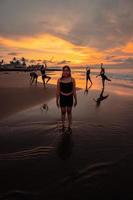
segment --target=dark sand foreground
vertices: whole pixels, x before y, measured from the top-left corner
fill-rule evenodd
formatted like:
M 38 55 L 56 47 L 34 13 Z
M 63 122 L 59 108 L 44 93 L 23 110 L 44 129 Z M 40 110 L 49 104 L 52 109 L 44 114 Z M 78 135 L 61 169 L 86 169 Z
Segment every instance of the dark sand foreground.
M 55 105 L 55 98 L 46 102 L 48 109 L 43 109 L 43 103 L 13 115 L 0 121 L 0 195 L 1 199 L 13 199 L 40 200 L 44 199 L 49 200 L 64 200 L 68 199 L 73 200 L 104 199 L 108 200 L 121 199 L 133 199 L 133 194 L 132 190 L 133 182 L 133 133 L 132 135 L 133 126 L 132 122 L 133 116 L 132 112 L 133 106 L 132 96 L 124 95 L 112 92 L 114 87 L 113 85 L 111 91 L 105 89 L 102 100 L 97 102 L 95 100 L 101 97 L 101 90 L 89 90 L 87 94 L 82 90 L 78 92 L 78 106 L 73 111 L 73 125 L 71 134 L 61 132 L 60 112 Z

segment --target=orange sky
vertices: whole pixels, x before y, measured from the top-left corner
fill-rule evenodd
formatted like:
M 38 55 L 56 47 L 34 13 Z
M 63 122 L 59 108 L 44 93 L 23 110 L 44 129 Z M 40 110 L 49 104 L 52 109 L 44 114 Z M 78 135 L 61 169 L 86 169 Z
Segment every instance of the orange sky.
M 49 60 L 52 56 L 54 62 L 57 63 L 64 60 L 69 61 L 70 61 L 71 65 L 79 65 L 94 64 L 98 64 L 101 62 L 103 62 L 107 64 L 115 64 L 115 61 L 111 60 L 107 60 L 106 57 L 110 56 L 115 54 L 118 60 L 119 59 L 128 57 L 130 56 L 124 55 L 120 55 L 119 52 L 124 53 L 132 53 L 133 51 L 133 44 L 132 42 L 128 43 L 124 46 L 104 51 L 99 51 L 94 48 L 92 48 L 81 46 L 75 45 L 69 42 L 58 37 L 53 36 L 49 34 L 45 34 L 43 35 L 39 35 L 32 37 L 22 37 L 16 40 L 17 39 L 11 39 L 4 37 L 0 37 L 0 43 L 5 47 L 10 49 L 10 51 L 15 52 L 19 52 L 21 53 L 15 56 L 18 57 L 27 57 L 25 58 L 30 59 L 39 60 L 37 59 L 45 60 Z M 6 54 L 2 56 L 7 60 L 11 59 L 14 56 Z M 117 52 L 118 55 L 116 55 L 116 52 Z
M 82 0 L 73 0 L 69 1 L 63 0 L 51 0 L 47 1 L 37 0 L 25 0 L 21 1 L 15 0 L 8 0 L 4 1 L 0 0 L 0 7 L 0 60 L 3 59 L 8 63 L 14 56 L 18 59 L 24 57 L 29 60 L 49 60 L 53 58 L 50 64 L 55 66 L 59 65 L 63 65 L 68 63 L 72 66 L 80 66 L 89 64 L 92 65 L 98 65 L 102 62 L 107 65 L 124 66 L 124 67 L 133 65 L 133 14 L 132 10 L 133 6 L 133 0 L 121 0 L 117 1 L 113 0 Z

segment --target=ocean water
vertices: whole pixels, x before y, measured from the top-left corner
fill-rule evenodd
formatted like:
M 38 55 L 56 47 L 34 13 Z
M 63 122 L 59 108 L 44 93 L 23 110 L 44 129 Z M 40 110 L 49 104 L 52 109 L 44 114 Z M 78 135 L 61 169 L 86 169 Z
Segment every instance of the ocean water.
M 113 69 L 109 68 L 111 69 L 106 69 L 106 72 L 107 76 L 108 76 L 113 79 L 125 80 L 132 81 L 133 81 L 133 68 L 125 69 L 124 68 L 120 69 Z M 84 77 L 85 71 L 84 69 L 77 70 L 79 69 L 74 69 L 74 73 L 75 72 L 81 73 Z M 92 69 L 91 71 L 92 75 L 97 75 L 99 73 L 99 69 Z
M 106 81 L 105 84 L 107 90 L 112 90 L 118 94 L 118 93 L 124 95 L 133 95 L 133 68 L 105 68 L 106 74 L 111 80 L 111 82 Z M 85 68 L 77 67 L 73 67 L 72 69 L 71 67 L 72 77 L 74 77 L 76 81 L 76 86 L 79 88 L 85 89 L 86 85 L 86 70 Z M 100 90 L 102 86 L 101 76 L 96 78 L 96 75 L 98 75 L 100 71 L 100 70 L 96 68 L 92 68 L 91 71 L 91 77 L 93 84 L 91 88 L 93 90 Z M 51 78 L 51 79 L 49 83 L 56 85 L 57 83 L 58 78 L 60 78 L 62 74 L 61 67 L 59 72 L 59 68 L 58 71 L 47 71 L 47 76 L 48 74 Z M 41 75 L 40 73 L 39 81 L 42 83 L 42 80 Z M 90 84 L 88 80 L 88 88 Z M 112 86 L 116 86 L 114 87 L 112 89 Z
M 124 80 L 133 81 L 133 67 L 127 68 L 126 66 L 125 68 L 123 67 L 119 68 L 121 67 L 111 68 L 112 67 L 108 68 L 105 67 L 106 74 L 111 78 L 115 79 Z M 84 67 L 72 67 L 71 70 L 72 70 L 72 74 L 75 75 L 81 75 L 82 78 L 84 78 L 86 70 L 86 68 Z M 93 68 L 92 66 L 91 71 L 91 75 L 94 76 L 92 75 L 96 76 L 95 75 L 99 74 L 100 70 L 99 68 Z M 58 72 L 56 72 L 56 74 L 61 74 Z M 58 70 L 61 70 L 61 68 L 58 68 Z

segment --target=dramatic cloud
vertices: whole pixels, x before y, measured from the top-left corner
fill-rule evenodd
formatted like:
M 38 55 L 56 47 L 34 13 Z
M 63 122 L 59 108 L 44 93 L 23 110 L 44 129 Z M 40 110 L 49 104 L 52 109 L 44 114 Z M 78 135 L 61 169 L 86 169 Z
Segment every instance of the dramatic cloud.
M 51 0 L 47 1 L 37 0 L 22 0 L 24 1 L 16 0 L 6 0 L 4 1 L 0 1 L 0 15 L 1 23 L 0 21 L 1 35 L 8 36 L 8 37 L 31 36 L 44 33 L 48 33 L 62 38 L 71 42 L 75 44 L 94 47 L 100 49 L 107 49 L 119 46 L 124 45 L 129 41 L 133 41 L 133 14 L 132 10 L 133 6 L 133 0 L 67 0 L 69 1 L 61 0 Z
M 72 63 L 70 62 L 72 61 L 63 60 L 61 61 L 56 64 L 60 65 L 64 64 L 62 65 L 68 64 Z
M 133 14 L 132 10 L 133 6 L 133 0 L 66 0 L 21 0 L 0 0 L 0 46 L 1 56 L 5 53 L 11 56 L 10 52 L 15 52 L 19 54 L 19 52 L 25 53 L 24 56 L 28 54 L 28 56 L 31 60 L 44 59 L 43 54 L 47 55 L 46 61 L 51 56 L 57 55 L 57 60 L 65 61 L 69 60 L 73 63 L 89 62 L 93 61 L 93 59 L 99 62 L 103 59 L 108 62 L 113 62 L 119 60 L 123 55 L 125 60 L 133 54 Z M 40 38 L 43 37 L 48 39 L 45 40 Z M 57 38 L 56 42 L 53 38 Z M 59 54 L 62 55 L 60 58 Z
M 126 59 L 125 62 L 129 63 L 130 65 L 130 63 L 133 64 L 133 57 L 130 57 Z
M 12 53 L 8 53 L 8 55 L 15 56 L 19 55 L 21 53 L 10 52 Z
M 122 64 L 123 64 L 127 66 L 132 66 L 133 64 L 133 57 L 127 57 L 129 58 L 124 59 L 126 58 L 122 58 L 111 60 L 114 61 L 115 63 Z

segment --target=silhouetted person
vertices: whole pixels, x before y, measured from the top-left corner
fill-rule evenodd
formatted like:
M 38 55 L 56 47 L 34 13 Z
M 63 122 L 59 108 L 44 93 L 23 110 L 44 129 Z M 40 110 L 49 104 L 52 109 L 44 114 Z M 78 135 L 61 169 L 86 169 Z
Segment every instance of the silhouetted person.
M 72 118 L 72 107 L 77 105 L 77 99 L 76 90 L 75 79 L 71 77 L 71 70 L 69 66 L 64 66 L 62 70 L 62 74 L 61 78 L 58 79 L 57 84 L 56 101 L 57 107 L 59 107 L 60 105 L 61 110 L 62 128 L 62 130 L 65 130 L 65 121 L 66 115 L 67 113 L 68 123 L 68 129 L 71 130 Z M 75 100 L 73 104 L 73 99 Z
M 99 96 L 96 100 L 94 99 L 96 102 L 96 106 L 99 107 L 101 102 L 102 101 L 106 99 L 106 97 L 107 99 L 109 95 L 107 95 L 103 96 L 104 90 L 104 88 L 102 88 L 102 90 Z
M 92 87 L 92 82 L 90 76 L 90 67 L 87 67 L 86 70 L 86 91 L 88 87 L 88 79 L 90 82 Z
M 51 78 L 51 77 L 46 75 L 46 70 L 47 66 L 45 62 L 45 66 L 43 65 L 42 64 L 40 71 L 41 69 L 42 78 L 44 86 L 45 86 L 45 79 L 47 79 L 46 84 L 48 83 Z
M 35 85 L 37 85 L 38 74 L 37 73 L 37 68 L 34 68 L 34 71 L 30 73 L 30 82 L 31 86 L 35 81 Z
M 108 78 L 105 74 L 105 68 L 103 68 L 103 63 L 101 63 L 101 69 L 100 74 L 95 77 L 101 76 L 102 80 L 102 83 L 104 89 L 105 84 L 105 80 L 111 81 L 112 80 Z

